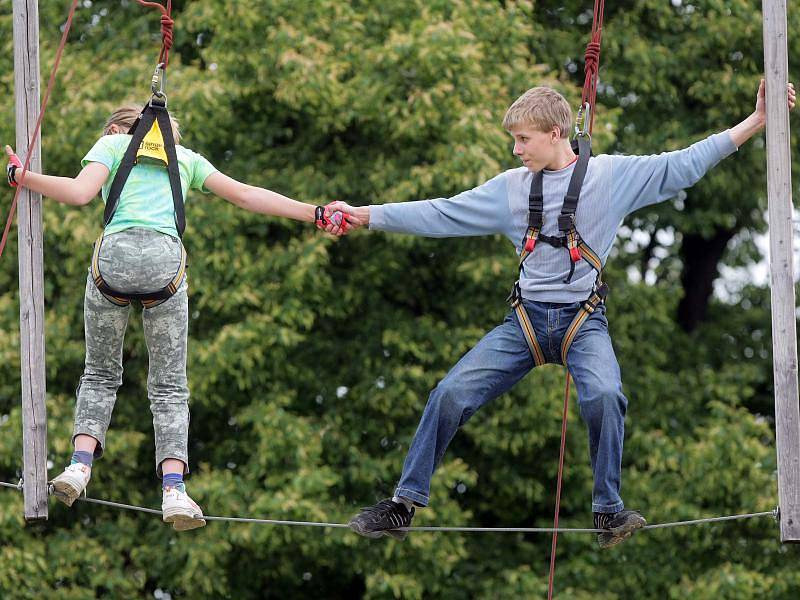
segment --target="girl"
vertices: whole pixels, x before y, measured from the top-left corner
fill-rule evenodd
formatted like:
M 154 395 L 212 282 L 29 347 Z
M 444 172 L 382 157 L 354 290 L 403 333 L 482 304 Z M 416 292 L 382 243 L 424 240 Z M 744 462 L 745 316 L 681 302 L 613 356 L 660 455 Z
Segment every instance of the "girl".
M 105 232 L 97 242 L 85 291 L 84 311 L 86 352 L 85 369 L 79 383 L 73 436 L 74 452 L 70 465 L 52 481 L 57 498 L 69 506 L 82 494 L 90 479 L 93 459 L 101 457 L 117 391 L 122 382 L 122 346 L 132 298 L 142 301 L 144 331 L 149 354 L 148 394 L 155 432 L 157 475 L 162 478 L 163 497 L 162 504 L 163 519 L 179 531 L 205 526 L 202 510 L 187 494 L 182 479 L 188 471 L 189 392 L 186 375 L 188 312 L 185 254 L 180 236 L 183 227 L 182 200 L 189 188 L 210 192 L 252 212 L 310 222 L 335 235 L 343 235 L 349 226 L 340 213 L 293 200 L 272 191 L 240 183 L 216 170 L 206 158 L 178 144 L 180 137 L 178 122 L 170 116 L 171 133 L 174 139 L 182 194 L 175 202 L 167 168 L 141 159 L 131 169 L 116 202 L 107 207 Z M 11 148 L 7 145 L 9 184 L 18 184 L 64 204 L 84 206 L 101 191 L 104 203 L 108 200 L 113 182 L 132 137 L 128 133 L 143 111 L 133 104 L 116 109 L 107 121 L 102 136 L 83 159 L 81 172 L 73 179 L 28 172 L 20 182 L 21 164 Z

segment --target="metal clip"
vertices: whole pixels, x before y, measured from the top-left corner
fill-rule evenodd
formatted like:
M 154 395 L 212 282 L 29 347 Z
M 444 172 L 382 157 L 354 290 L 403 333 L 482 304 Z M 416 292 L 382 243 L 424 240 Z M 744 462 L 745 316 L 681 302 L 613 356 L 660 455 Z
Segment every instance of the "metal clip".
M 591 109 L 590 104 L 587 102 L 578 109 L 575 124 L 575 137 L 589 136 L 587 125 L 590 121 L 590 113 Z
M 166 98 L 165 88 L 166 86 L 166 72 L 164 63 L 158 63 L 154 71 L 151 82 L 151 90 L 154 96 L 158 98 Z
M 16 486 L 19 491 L 23 491 L 24 483 L 24 479 L 22 478 L 20 478 L 18 483 L 17 486 Z

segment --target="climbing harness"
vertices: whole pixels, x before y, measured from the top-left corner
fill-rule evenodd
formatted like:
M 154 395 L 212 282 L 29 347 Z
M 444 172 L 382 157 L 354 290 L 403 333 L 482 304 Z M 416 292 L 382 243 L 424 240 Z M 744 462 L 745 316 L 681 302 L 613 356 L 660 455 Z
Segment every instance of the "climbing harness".
M 138 163 L 166 167 L 173 200 L 176 228 L 181 239 L 185 230 L 185 210 L 175 140 L 167 107 L 166 78 L 169 50 L 172 44 L 174 22 L 171 17 L 171 0 L 167 1 L 166 8 L 158 3 L 137 0 L 138 4 L 157 8 L 162 11 L 162 48 L 151 81 L 151 97 L 128 132 L 132 136 L 110 188 L 106 202 L 104 214 L 104 228 L 109 225 L 118 207 L 121 194 L 131 172 Z M 145 308 L 151 308 L 167 300 L 177 292 L 186 277 L 187 258 L 185 248 L 181 242 L 181 255 L 178 269 L 170 282 L 160 290 L 147 293 L 134 293 L 122 292 L 111 287 L 102 277 L 99 266 L 99 258 L 104 235 L 104 231 L 95 242 L 90 272 L 96 287 L 107 300 L 119 306 L 128 306 L 132 300 L 139 300 Z
M 586 260 L 597 274 L 590 296 L 584 301 L 565 333 L 561 346 L 561 362 L 566 366 L 568 351 L 580 327 L 605 300 L 609 287 L 602 280 L 602 262 L 598 256 L 581 237 L 576 227 L 575 216 L 582 186 L 586 173 L 591 152 L 591 139 L 588 133 L 580 132 L 577 137 L 578 147 L 578 155 L 558 220 L 559 230 L 562 236 L 548 236 L 540 233 L 544 223 L 543 206 L 543 171 L 534 172 L 529 194 L 528 227 L 522 242 L 518 271 L 519 276 L 508 299 L 517 316 L 536 366 L 544 365 L 546 361 L 528 314 L 523 305 L 519 279 L 523 272 L 525 260 L 532 254 L 539 240 L 556 248 L 566 248 L 569 254 L 570 270 L 563 282 L 568 284 L 573 277 L 576 263 Z
M 131 300 L 138 300 L 144 308 L 151 308 L 167 300 L 177 292 L 186 275 L 187 261 L 187 254 L 182 243 L 178 270 L 168 284 L 158 291 L 143 293 L 122 293 L 110 287 L 101 276 L 99 266 L 99 258 L 103 240 L 102 234 L 94 243 L 90 270 L 93 281 L 98 290 L 106 299 L 118 306 L 128 306 Z

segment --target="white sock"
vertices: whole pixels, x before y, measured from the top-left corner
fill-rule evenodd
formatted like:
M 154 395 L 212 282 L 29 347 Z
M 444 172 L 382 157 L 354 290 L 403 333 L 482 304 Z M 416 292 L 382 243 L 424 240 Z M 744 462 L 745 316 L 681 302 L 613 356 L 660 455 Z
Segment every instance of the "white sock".
M 392 501 L 399 504 L 403 504 L 407 510 L 411 510 L 413 506 L 413 501 L 403 497 L 393 496 Z

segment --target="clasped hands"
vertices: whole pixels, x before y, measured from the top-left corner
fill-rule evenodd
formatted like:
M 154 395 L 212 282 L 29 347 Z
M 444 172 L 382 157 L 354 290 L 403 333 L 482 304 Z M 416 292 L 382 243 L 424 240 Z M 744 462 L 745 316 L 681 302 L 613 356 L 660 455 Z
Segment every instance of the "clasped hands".
M 342 201 L 335 201 L 323 206 L 317 206 L 315 212 L 315 224 L 318 229 L 325 231 L 338 237 L 345 235 L 358 228 L 368 225 L 369 221 L 369 211 L 368 207 L 354 207 Z

